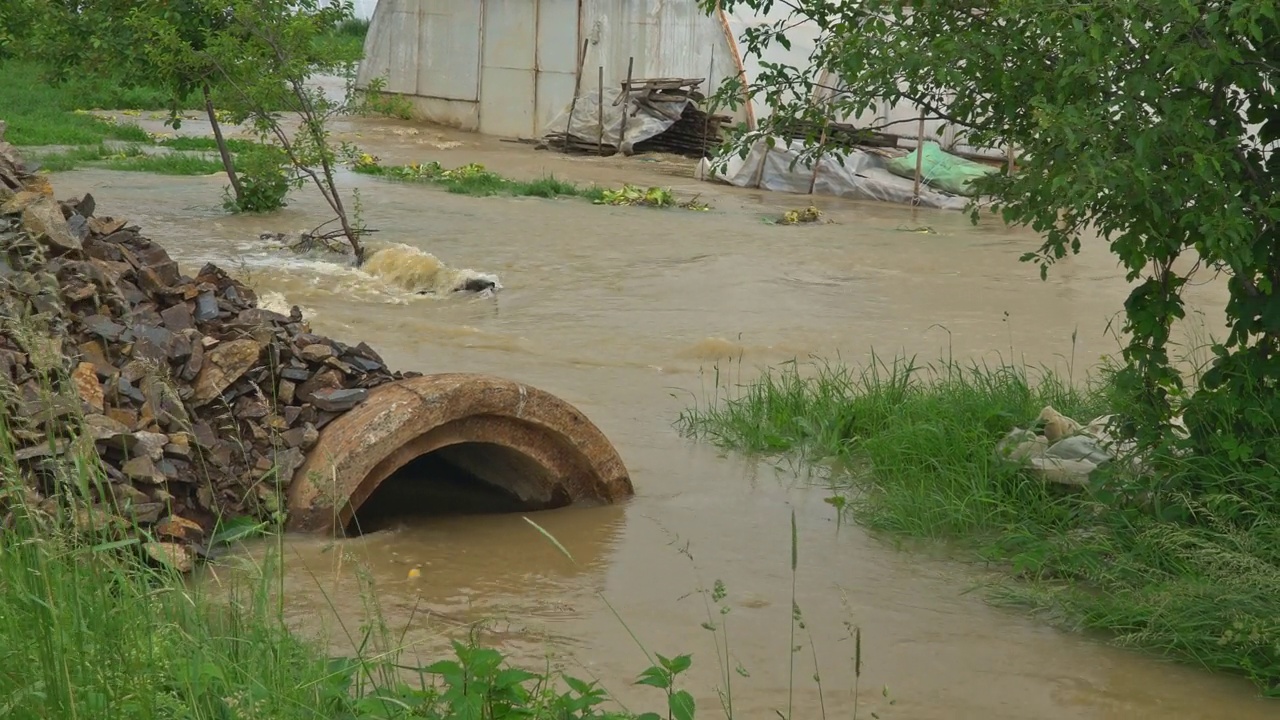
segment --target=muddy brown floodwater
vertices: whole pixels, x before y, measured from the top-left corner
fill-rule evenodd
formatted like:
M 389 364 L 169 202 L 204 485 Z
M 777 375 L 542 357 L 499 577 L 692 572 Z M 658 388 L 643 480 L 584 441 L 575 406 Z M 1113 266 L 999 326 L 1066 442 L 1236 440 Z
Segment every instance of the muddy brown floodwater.
M 632 159 L 587 161 L 405 123 L 374 121 L 345 124 L 346 136 L 390 162 L 439 160 L 449 166 L 478 161 L 509 176 L 528 179 L 549 173 L 574 181 L 671 185 L 684 196 L 699 192 L 714 208 L 706 213 L 592 206 L 588 201 L 465 197 L 426 187 L 344 175 L 361 192 L 365 222 L 380 230 L 377 240 L 427 250 L 451 265 L 498 274 L 506 288 L 495 299 L 414 297 L 364 273 L 264 250 L 256 238 L 261 231 L 298 231 L 325 216 L 312 194 L 298 193 L 289 209 L 267 217 L 228 217 L 217 208 L 223 180 L 80 171 L 59 178 L 59 193 L 93 191 L 103 211 L 125 210 L 189 268 L 211 260 L 307 309 L 318 332 L 373 344 L 400 370 L 488 372 L 535 384 L 581 407 L 616 444 L 632 473 L 638 496 L 621 506 L 537 513 L 536 519 L 576 557 L 573 565 L 516 514 L 398 520 L 385 530 L 335 544 L 322 539 L 288 538 L 286 584 L 289 621 L 309 632 L 328 631 L 335 652 L 346 650 L 364 615 L 358 574 L 371 578 L 389 625 L 419 659 L 433 659 L 474 620 L 490 619 L 486 637 L 526 664 L 558 663 L 574 674 L 596 677 L 633 709 L 661 706 L 656 691 L 630 685 L 646 658 L 597 594 L 602 592 L 645 646 L 666 655 L 691 651 L 696 666 L 687 681 L 704 717 L 718 714 L 716 654 L 697 587 L 721 578 L 728 588 L 730 651 L 750 677 L 733 676 L 734 710 L 740 717 L 764 718 L 787 706 L 791 588 L 789 522 L 794 509 L 800 534 L 796 598 L 815 643 L 828 715 L 850 716 L 853 647 L 845 623 L 863 627 L 862 713 L 897 719 L 1275 718 L 1277 706 L 1260 701 L 1249 684 L 1107 646 L 1097 639 L 1059 632 L 1015 610 L 995 609 L 969 590 L 984 580 L 977 570 L 924 553 L 906 551 L 836 519 L 819 481 L 681 439 L 671 426 L 679 410 L 710 391 L 716 361 L 741 355 L 743 364 L 721 363 L 735 378 L 749 379 L 760 365 L 813 354 L 863 363 L 871 352 L 996 359 L 1000 356 L 1085 370 L 1118 346 L 1104 329 L 1127 295 L 1122 275 L 1099 242 L 1053 270 L 1047 283 L 1017 257 L 1037 244 L 1033 235 L 987 223 L 974 228 L 962 215 L 819 198 L 833 225 L 773 227 L 762 218 L 805 203 L 804 198 L 731 189 L 692 181 L 687 164 Z M 796 717 L 821 718 L 808 641 L 796 658 Z M 1210 285 L 1195 289 L 1193 300 L 1213 308 L 1223 291 Z

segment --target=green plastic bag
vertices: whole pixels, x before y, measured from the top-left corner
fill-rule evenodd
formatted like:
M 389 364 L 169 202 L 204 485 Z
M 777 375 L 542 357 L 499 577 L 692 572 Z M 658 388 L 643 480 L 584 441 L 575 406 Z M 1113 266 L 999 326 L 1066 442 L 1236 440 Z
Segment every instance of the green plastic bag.
M 921 164 L 921 172 L 922 182 L 936 189 L 956 195 L 972 196 L 976 194 L 970 183 L 974 180 L 998 171 L 991 167 L 944 152 L 937 143 L 926 141 L 923 145 L 923 160 Z M 916 150 L 904 156 L 887 160 L 886 167 L 889 172 L 905 178 L 914 178 L 916 167 Z

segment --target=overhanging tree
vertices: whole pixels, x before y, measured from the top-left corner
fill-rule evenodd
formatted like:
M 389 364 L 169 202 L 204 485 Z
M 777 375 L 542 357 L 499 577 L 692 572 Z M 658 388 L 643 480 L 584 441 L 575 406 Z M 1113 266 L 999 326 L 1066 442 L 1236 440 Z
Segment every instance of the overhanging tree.
M 787 18 L 746 31 L 744 52 L 761 57 L 772 44 L 788 46 L 797 21 L 819 30 L 811 68 L 766 64 L 747 93 L 764 97 L 773 112 L 760 128 L 764 134 L 793 118 L 826 114 L 855 115 L 883 102 L 908 101 L 965 131 L 974 145 L 1012 144 L 1020 149 L 1019 171 L 983 181 L 1005 221 L 1042 232 L 1043 246 L 1023 258 L 1041 264 L 1041 273 L 1097 235 L 1123 263 L 1133 287 L 1125 305 L 1126 363 L 1116 382 L 1136 403 L 1128 430 L 1149 445 L 1171 441 L 1168 422 L 1182 409 L 1196 457 L 1224 459 L 1246 467 L 1266 497 L 1280 487 L 1280 430 L 1280 297 L 1280 205 L 1277 201 L 1280 160 L 1272 150 L 1280 136 L 1280 112 L 1273 83 L 1280 77 L 1280 33 L 1276 0 L 1100 0 L 1096 1 L 1004 0 L 983 3 L 937 0 L 702 0 L 707 11 L 722 5 L 785 10 Z M 1227 274 L 1227 331 L 1195 393 L 1179 404 L 1184 384 L 1170 357 L 1171 329 L 1186 314 L 1182 294 L 1195 272 Z M 829 109 L 812 105 L 810 98 L 823 67 L 838 84 Z M 743 89 L 731 83 L 721 88 L 721 98 L 730 103 Z
M 346 112 L 351 104 L 351 91 L 342 100 L 329 98 L 323 90 L 309 82 L 314 73 L 329 71 L 349 72 L 357 58 L 344 56 L 340 50 L 323 41 L 343 22 L 352 17 L 351 0 L 189 0 L 197 16 L 218 16 L 219 25 L 191 43 L 181 24 L 182 19 L 151 14 L 135 16 L 132 22 L 151 39 L 148 56 L 153 63 L 208 68 L 218 82 L 220 103 L 232 121 L 245 124 L 293 170 L 293 185 L 313 184 L 334 213 L 340 229 L 327 233 L 312 232 L 322 239 L 342 238 L 350 247 L 357 263 L 363 262 L 364 248 L 360 237 L 365 231 L 350 215 L 336 181 L 340 152 L 332 141 L 328 121 Z

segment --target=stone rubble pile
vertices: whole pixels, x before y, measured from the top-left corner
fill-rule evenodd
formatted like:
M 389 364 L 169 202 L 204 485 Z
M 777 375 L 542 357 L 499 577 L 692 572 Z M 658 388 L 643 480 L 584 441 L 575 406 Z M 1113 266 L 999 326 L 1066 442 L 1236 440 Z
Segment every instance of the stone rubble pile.
M 18 476 L 27 504 L 51 514 L 71 507 L 78 525 L 141 529 L 143 546 L 154 559 L 187 571 L 220 518 L 279 519 L 285 510 L 283 493 L 324 426 L 365 399 L 372 387 L 416 373 L 393 373 L 367 344 L 351 346 L 312 333 L 297 307 L 287 316 L 258 307 L 254 292 L 210 263 L 190 278 L 164 250 L 124 219 L 97 214 L 92 195 L 59 203 L 44 177 L 29 173 L 13 147 L 4 142 L 0 123 L 0 402 L 0 432 L 17 467 L 0 467 L 0 506 Z M 101 460 L 100 474 L 75 471 L 84 458 Z M 105 487 L 86 487 L 83 477 L 106 476 Z M 69 501 L 88 492 L 91 506 Z

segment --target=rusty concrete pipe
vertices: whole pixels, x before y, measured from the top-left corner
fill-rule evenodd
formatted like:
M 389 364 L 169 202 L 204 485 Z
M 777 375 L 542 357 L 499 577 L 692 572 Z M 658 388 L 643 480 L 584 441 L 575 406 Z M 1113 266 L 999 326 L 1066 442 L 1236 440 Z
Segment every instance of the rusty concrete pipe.
M 400 380 L 373 389 L 367 399 L 326 426 L 290 485 L 288 530 L 332 533 L 345 529 L 378 487 L 406 464 L 430 453 L 441 456 L 470 475 L 511 494 L 529 509 L 547 509 L 575 503 L 611 503 L 634 494 L 633 487 L 621 458 L 602 432 L 577 409 L 547 392 L 502 378 L 473 374 L 436 374 Z M 431 482 L 427 476 L 412 482 Z

